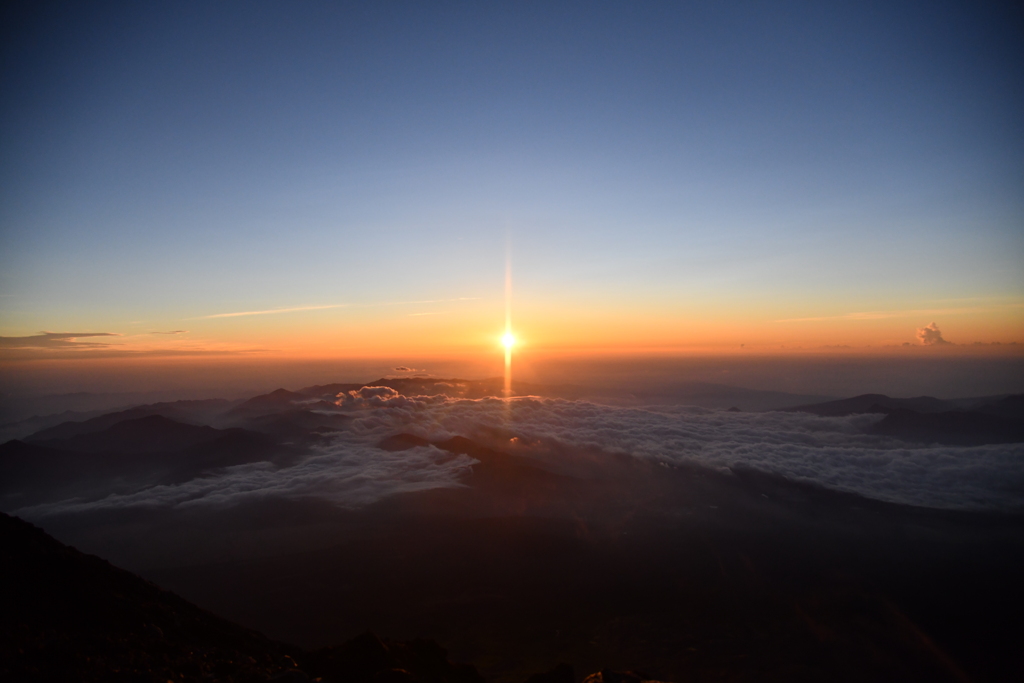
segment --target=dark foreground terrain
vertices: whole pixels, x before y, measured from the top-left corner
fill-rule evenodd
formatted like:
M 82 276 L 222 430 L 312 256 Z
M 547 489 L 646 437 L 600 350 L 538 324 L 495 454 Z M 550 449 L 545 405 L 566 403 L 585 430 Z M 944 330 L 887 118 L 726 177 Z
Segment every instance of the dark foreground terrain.
M 0 620 L 0 678 L 6 681 L 270 681 L 376 681 L 450 683 L 484 683 L 474 667 L 450 663 L 445 650 L 432 641 L 401 642 L 381 639 L 368 632 L 338 646 L 309 651 L 269 639 L 259 633 L 231 623 L 102 560 L 58 543 L 39 529 L 16 518 L 0 514 L 0 544 L 3 611 Z
M 604 522 L 536 517 L 399 516 L 393 511 L 366 511 L 356 533 L 330 548 L 280 556 L 147 572 L 151 577 L 226 615 L 273 635 L 313 646 L 368 628 L 406 638 L 430 636 L 444 642 L 458 659 L 475 663 L 489 679 L 515 681 L 565 660 L 583 670 L 640 668 L 663 680 L 836 680 L 859 681 L 1019 680 L 1024 671 L 1020 658 L 1022 599 L 1019 575 L 1024 559 L 1020 521 L 989 518 L 961 519 L 912 510 L 888 510 L 851 501 L 818 501 L 776 488 L 777 481 L 750 481 L 750 498 L 719 496 L 715 508 L 700 500 L 677 518 L 644 515 Z M 438 506 L 439 495 L 422 494 L 420 503 Z
M 44 680 L 106 680 L 116 667 L 127 680 L 262 680 L 281 675 L 294 679 L 468 681 L 474 670 L 449 664 L 447 658 L 472 665 L 484 680 L 517 683 L 567 662 L 578 673 L 604 670 L 607 683 L 617 683 L 615 671 L 643 671 L 641 678 L 674 681 L 1024 681 L 1024 588 L 1024 517 L 1015 512 L 940 511 L 874 501 L 742 468 L 716 470 L 521 439 L 499 430 L 427 441 L 423 436 L 398 431 L 372 445 L 373 452 L 397 457 L 429 443 L 446 458 L 470 456 L 475 462 L 454 487 L 397 493 L 354 509 L 313 497 L 250 496 L 230 505 L 89 506 L 43 516 L 36 522 L 55 537 L 132 570 L 184 599 L 59 545 L 23 523 L 4 518 L 4 661 L 9 673 Z M 144 410 L 56 426 L 3 448 L 3 495 L 14 504 L 93 499 L 144 485 L 173 484 L 258 458 L 284 468 L 307 448 L 348 427 L 351 417 L 316 405 L 319 395 L 276 392 L 227 408 L 209 425 L 176 422 L 209 410 L 206 404 Z M 974 438 L 975 422 L 928 421 L 948 408 L 922 403 L 882 406 L 900 429 L 939 429 L 951 439 Z M 883 397 L 865 396 L 822 411 L 875 412 Z M 571 683 L 564 667 L 541 683 Z M 368 630 L 401 640 L 352 639 Z M 995 405 L 1013 420 L 1019 406 Z M 911 408 L 926 421 L 905 422 Z M 352 664 L 370 651 L 373 664 Z
M 465 488 L 402 494 L 355 512 L 294 502 L 210 512 L 140 513 L 122 517 L 89 515 L 54 521 L 59 533 L 118 554 L 158 558 L 165 541 L 188 557 L 202 556 L 210 544 L 236 544 L 241 559 L 189 565 L 166 557 L 141 574 L 206 608 L 279 640 L 315 648 L 342 642 L 367 629 L 401 639 L 432 638 L 444 644 L 455 660 L 473 663 L 488 680 L 517 681 L 566 661 L 578 671 L 634 669 L 661 680 L 1011 681 L 1024 675 L 1020 651 L 1024 602 L 1019 578 L 1024 562 L 1024 524 L 1016 516 L 931 511 L 881 503 L 795 484 L 751 471 L 728 474 L 685 468 L 671 469 L 627 458 L 585 480 L 546 472 L 519 458 L 456 438 L 443 447 L 470 452 L 480 460 Z M 319 541 L 304 550 L 287 552 L 304 534 Z M 399 437 L 384 446 L 402 447 L 415 438 Z

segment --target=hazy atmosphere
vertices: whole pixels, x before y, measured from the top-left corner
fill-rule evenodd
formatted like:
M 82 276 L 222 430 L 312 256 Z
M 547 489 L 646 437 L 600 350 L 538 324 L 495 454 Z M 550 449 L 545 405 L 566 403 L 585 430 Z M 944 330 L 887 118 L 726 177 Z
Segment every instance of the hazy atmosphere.
M 815 4 L 805 3 L 591 5 L 567 3 L 418 6 L 410 3 L 93 4 L 14 6 L 5 22 L 2 122 L 2 350 L 9 358 L 240 355 L 319 357 L 486 354 L 503 323 L 505 257 L 512 257 L 516 327 L 524 354 L 553 350 L 718 350 L 921 345 L 920 329 L 938 324 L 926 345 L 1024 342 L 1022 111 L 1020 17 L 1009 6 L 948 3 Z
M 12 680 L 435 683 L 680 683 L 692 681 L 1009 681 L 1024 678 L 1019 646 L 1024 630 L 1024 204 L 1024 14 L 1014 2 L 716 2 L 289 2 L 12 3 L 0 11 L 0 542 L 6 611 L 0 631 L 0 677 Z

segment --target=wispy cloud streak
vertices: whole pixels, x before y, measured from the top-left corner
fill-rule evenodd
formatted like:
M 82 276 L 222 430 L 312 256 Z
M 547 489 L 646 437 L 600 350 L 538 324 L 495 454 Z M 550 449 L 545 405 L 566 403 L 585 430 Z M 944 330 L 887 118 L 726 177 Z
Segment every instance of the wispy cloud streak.
M 350 304 L 334 304 L 330 305 L 308 306 L 252 311 L 247 311 L 224 313 L 202 316 L 192 319 L 211 319 L 261 315 L 279 314 L 303 311 L 341 308 L 350 306 Z
M 212 319 L 259 315 L 279 314 L 304 311 L 346 308 L 363 308 L 434 303 L 443 303 L 463 301 L 479 300 L 481 297 L 461 297 L 449 299 L 404 301 L 363 304 L 345 303 L 272 309 L 253 311 L 246 311 L 214 314 L 190 319 Z
M 48 332 L 44 331 L 37 335 L 21 337 L 0 337 L 0 349 L 52 349 L 91 348 L 105 348 L 110 344 L 94 342 L 82 342 L 77 340 L 84 338 L 109 337 L 121 337 L 119 333 L 101 332 Z

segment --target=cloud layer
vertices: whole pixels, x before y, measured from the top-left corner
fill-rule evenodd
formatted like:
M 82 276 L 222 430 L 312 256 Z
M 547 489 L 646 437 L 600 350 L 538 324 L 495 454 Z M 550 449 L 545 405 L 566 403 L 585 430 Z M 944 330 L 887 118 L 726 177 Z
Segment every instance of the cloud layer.
M 413 432 L 431 439 L 460 434 L 471 437 L 501 429 L 531 439 L 540 439 L 570 447 L 621 453 L 673 463 L 690 463 L 716 468 L 744 466 L 885 501 L 941 508 L 986 509 L 1019 508 L 1024 504 L 1024 443 L 966 447 L 920 445 L 866 433 L 881 416 L 871 415 L 826 418 L 800 413 L 736 413 L 689 407 L 656 410 L 609 407 L 581 401 L 526 399 L 512 402 L 511 409 L 496 398 L 475 401 L 453 401 L 410 414 L 404 418 L 415 425 Z
M 455 456 L 431 446 L 414 448 L 403 452 L 391 453 L 358 441 L 340 439 L 332 445 L 319 449 L 299 464 L 279 469 L 268 461 L 226 468 L 217 475 L 199 478 L 180 484 L 155 486 L 128 494 L 115 494 L 96 501 L 66 501 L 23 508 L 13 513 L 31 519 L 58 514 L 74 514 L 93 510 L 134 508 L 219 506 L 275 497 L 324 499 L 344 507 L 356 508 L 397 493 L 437 488 L 462 486 L 459 481 L 475 461 L 465 455 Z
M 118 333 L 100 332 L 83 333 L 79 332 L 64 332 L 60 333 L 48 332 L 43 332 L 37 335 L 21 337 L 0 337 L 0 348 L 5 349 L 71 349 L 104 348 L 109 344 L 92 342 L 79 342 L 80 338 L 113 337 L 120 337 Z
M 454 457 L 431 446 L 391 453 L 375 447 L 383 437 L 406 431 L 434 441 L 460 435 L 486 441 L 498 433 L 559 446 L 550 453 L 578 448 L 593 453 L 622 453 L 672 464 L 690 463 L 717 469 L 745 467 L 889 502 L 953 509 L 1021 509 L 1024 505 L 1024 444 L 960 447 L 919 445 L 867 433 L 880 416 L 868 415 L 828 418 L 800 413 L 739 413 L 691 407 L 652 409 L 610 407 L 583 401 L 529 398 L 506 402 L 496 398 L 471 400 L 432 396 L 404 396 L 387 387 L 368 387 L 341 395 L 337 403 L 353 416 L 348 429 L 299 464 L 279 469 L 266 462 L 229 468 L 217 474 L 178 485 L 160 486 L 90 502 L 71 501 L 16 511 L 28 518 L 100 508 L 219 505 L 262 497 L 321 498 L 345 507 L 358 507 L 395 493 L 441 487 L 454 487 L 475 461 L 465 456 Z

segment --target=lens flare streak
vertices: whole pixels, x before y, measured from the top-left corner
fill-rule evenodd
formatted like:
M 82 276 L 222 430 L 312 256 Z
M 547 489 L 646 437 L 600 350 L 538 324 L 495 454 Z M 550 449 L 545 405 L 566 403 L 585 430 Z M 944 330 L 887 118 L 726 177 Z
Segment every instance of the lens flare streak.
M 512 348 L 515 342 L 511 324 L 511 259 L 510 250 L 507 250 L 506 259 L 505 282 L 505 330 L 502 340 L 505 352 L 504 367 L 504 395 L 507 399 L 512 394 L 511 381 L 511 360 Z

